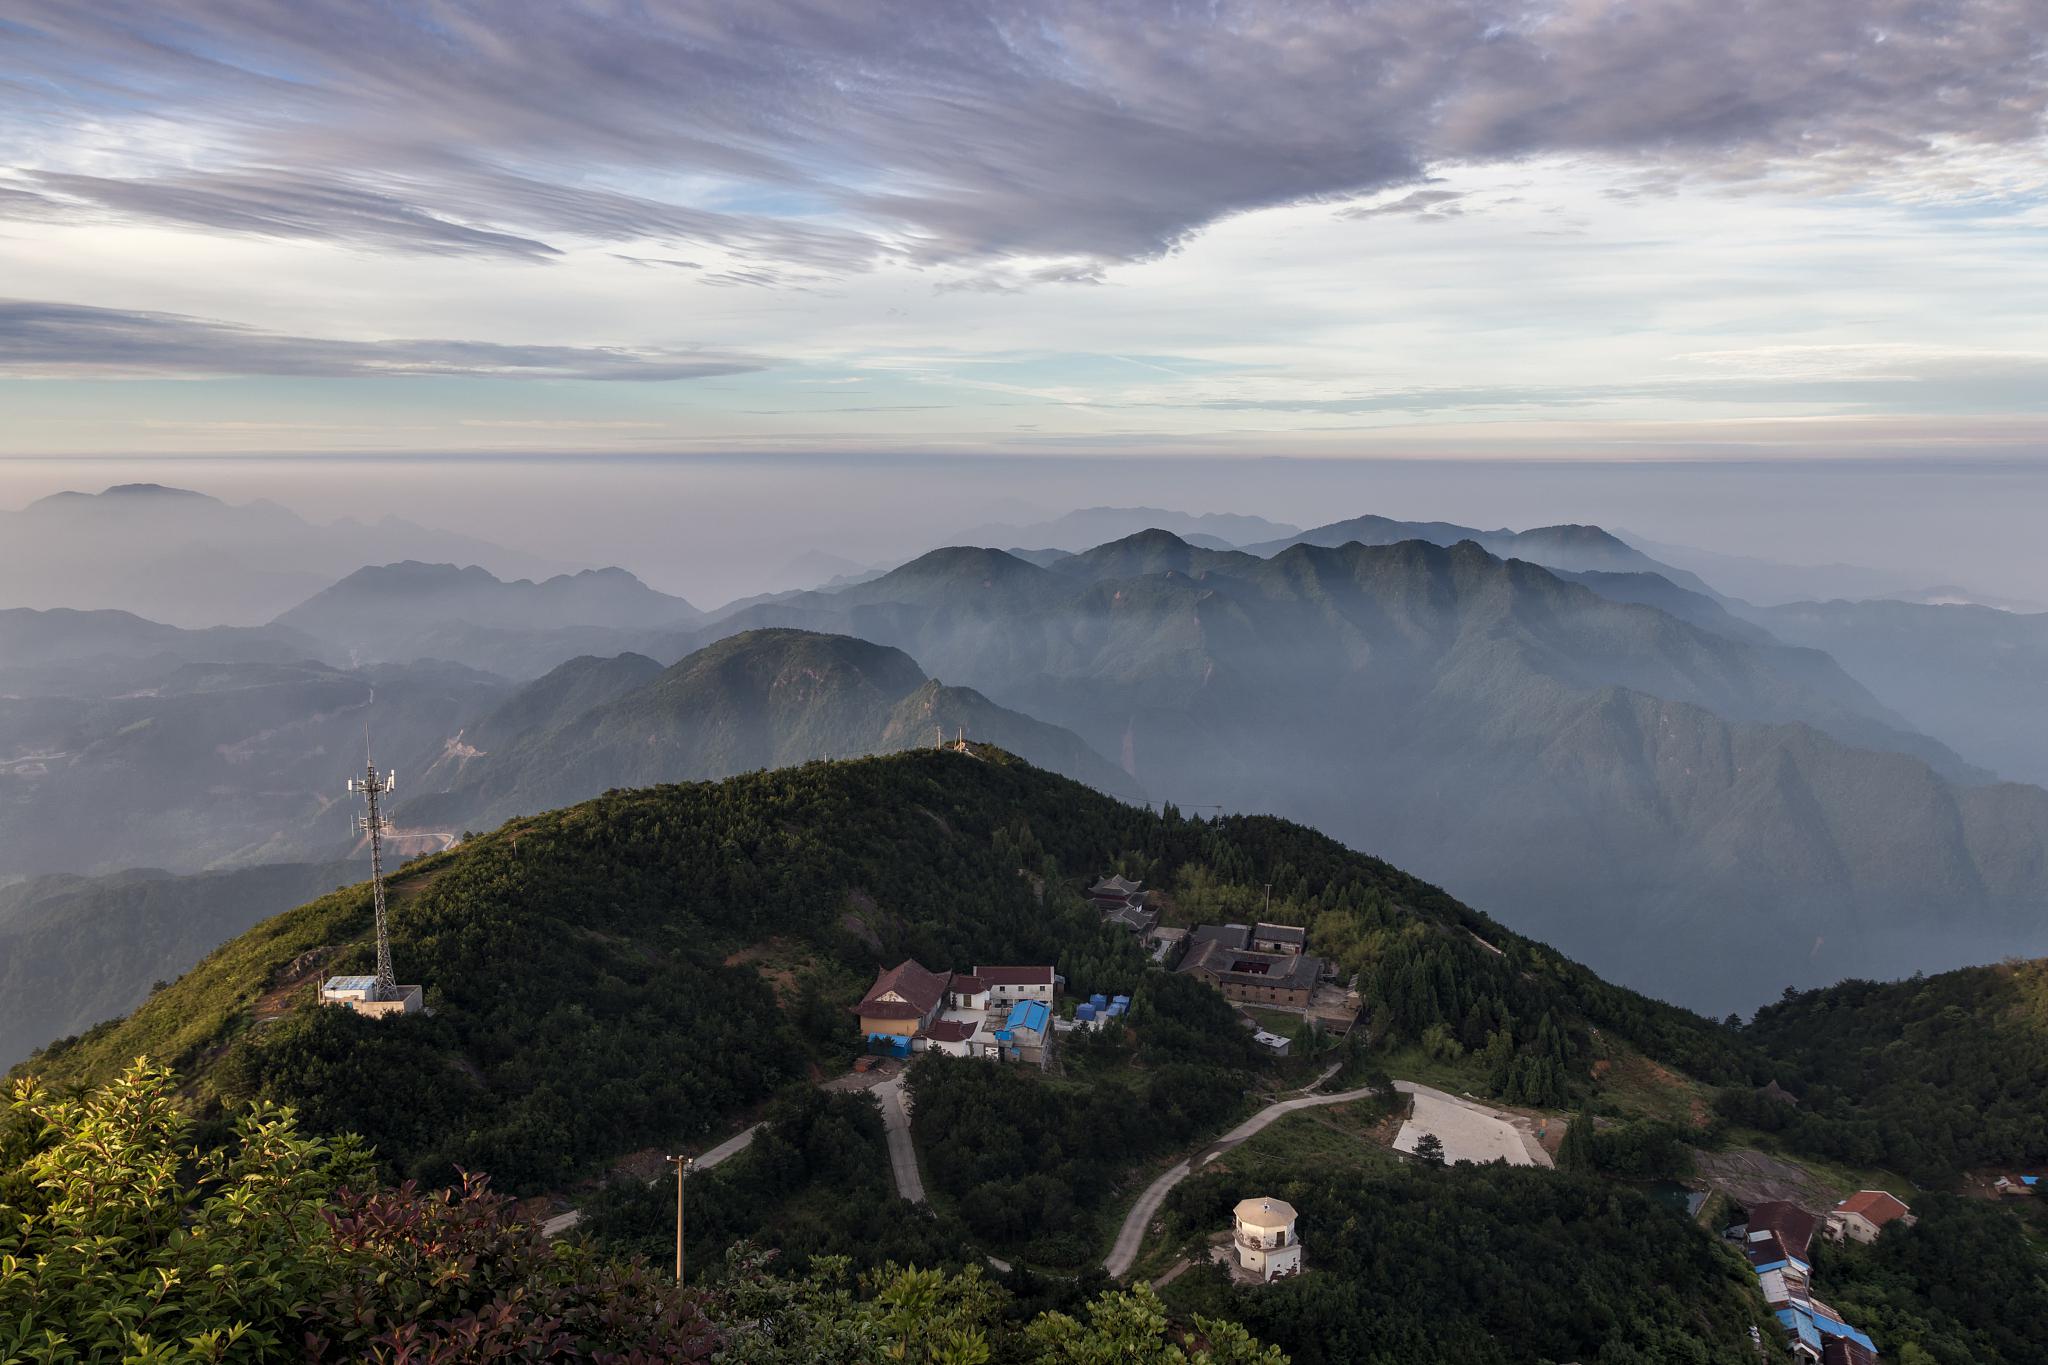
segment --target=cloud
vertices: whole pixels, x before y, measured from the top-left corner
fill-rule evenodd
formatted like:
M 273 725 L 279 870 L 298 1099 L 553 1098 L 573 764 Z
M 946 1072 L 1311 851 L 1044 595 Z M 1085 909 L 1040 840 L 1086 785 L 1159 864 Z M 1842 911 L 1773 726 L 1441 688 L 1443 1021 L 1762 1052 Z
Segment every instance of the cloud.
M 1363 219 L 1384 216 L 1408 216 L 1427 219 L 1436 219 L 1458 215 L 1464 212 L 1460 203 L 1469 192 L 1464 191 L 1417 189 L 1391 201 L 1373 205 L 1353 207 L 1342 211 L 1341 217 Z
M 1521 386 L 1412 388 L 1331 396 L 1215 398 L 1195 404 L 1136 404 L 1132 406 L 1194 406 L 1208 410 L 1333 415 L 1411 414 L 1581 407 L 1641 400 L 1683 404 L 1824 407 L 1836 413 L 1959 413 L 2048 411 L 2048 354 L 1927 348 L 1893 345 L 1757 347 L 1739 351 L 1700 352 L 1678 358 L 1680 370 L 1631 382 Z
M 75 217 L 85 208 L 98 208 L 120 216 L 225 232 L 245 232 L 278 237 L 344 240 L 363 245 L 445 255 L 495 255 L 542 259 L 561 254 L 544 242 L 512 234 L 485 230 L 445 219 L 394 196 L 338 182 L 319 182 L 284 174 L 254 171 L 229 175 L 180 175 L 134 180 L 53 172 L 30 173 L 30 182 L 55 194 L 43 196 L 45 213 L 55 206 Z
M 545 261 L 580 239 L 704 241 L 759 260 L 849 271 L 889 258 L 979 270 L 1014 259 L 1104 264 L 1155 257 L 1232 213 L 1426 184 L 1432 167 L 1558 155 L 1603 159 L 1640 180 L 1757 177 L 1806 168 L 1836 187 L 1954 169 L 1959 153 L 2029 147 L 2042 136 L 2048 0 L 1311 0 L 1166 6 L 1154 0 L 586 0 L 451 0 L 407 7 L 306 0 L 276 12 L 233 0 L 15 0 L 0 54 L 0 87 L 25 92 L 0 139 L 38 160 L 28 191 L 125 217 L 421 252 L 483 252 Z M 55 165 L 36 128 L 139 129 Z M 180 144 L 152 156 L 147 128 L 176 127 Z M 48 211 L 14 193 L 0 212 Z
M 548 345 L 514 345 L 462 340 L 426 339 L 363 342 L 295 336 L 171 313 L 120 310 L 0 298 L 0 376 L 19 378 L 194 378 L 240 376 L 343 378 L 447 376 L 634 381 L 675 381 L 749 373 L 765 368 L 757 359 L 705 353 Z

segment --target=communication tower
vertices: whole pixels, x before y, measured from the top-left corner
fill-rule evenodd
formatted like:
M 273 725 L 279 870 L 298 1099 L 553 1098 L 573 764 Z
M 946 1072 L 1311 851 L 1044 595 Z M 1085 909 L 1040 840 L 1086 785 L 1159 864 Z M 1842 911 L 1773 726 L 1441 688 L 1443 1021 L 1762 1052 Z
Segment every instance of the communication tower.
M 374 1017 L 419 1012 L 423 1006 L 423 991 L 420 985 L 401 985 L 396 981 L 391 954 L 381 856 L 382 837 L 391 825 L 381 803 L 395 788 L 395 772 L 380 772 L 366 755 L 364 777 L 348 780 L 348 792 L 363 796 L 367 811 L 355 818 L 354 827 L 358 834 L 366 834 L 370 844 L 376 956 L 376 969 L 374 977 L 332 977 L 322 985 L 321 1002 L 353 1009 L 358 1013 Z

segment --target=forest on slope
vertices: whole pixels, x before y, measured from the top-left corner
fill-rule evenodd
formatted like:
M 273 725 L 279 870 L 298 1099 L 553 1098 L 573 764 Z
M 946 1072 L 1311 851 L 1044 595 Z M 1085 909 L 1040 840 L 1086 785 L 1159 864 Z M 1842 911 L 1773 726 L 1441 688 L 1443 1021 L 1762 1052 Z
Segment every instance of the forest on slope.
M 1529 1097 L 1560 1100 L 1587 1082 L 1595 1027 L 1708 1080 L 1744 1077 L 1744 1050 L 1721 1026 L 1614 985 L 1393 868 L 1284 821 L 1239 817 L 1209 821 L 1136 809 L 987 749 L 972 756 L 927 750 L 607 796 L 506 827 L 408 866 L 393 879 L 393 939 L 402 977 L 424 982 L 433 1015 L 392 1027 L 308 1005 L 314 976 L 368 965 L 368 888 L 351 887 L 269 920 L 215 952 L 127 1018 L 50 1049 L 30 1066 L 61 1084 L 101 1078 L 139 1053 L 194 1071 L 198 1093 L 223 1100 L 260 1095 L 297 1103 L 317 1130 L 360 1129 L 396 1171 L 444 1175 L 456 1163 L 490 1170 L 516 1189 L 547 1188 L 625 1150 L 701 1135 L 802 1073 L 807 1038 L 842 1039 L 843 1012 L 875 967 L 911 955 L 937 968 L 983 961 L 1059 962 L 1075 989 L 1129 990 L 1145 977 L 1142 955 L 1067 889 L 1118 861 L 1168 886 L 1188 870 L 1244 896 L 1257 881 L 1362 971 L 1378 1024 L 1410 1040 L 1432 1029 L 1502 1052 Z M 778 936 L 803 944 L 812 964 L 781 1001 L 735 954 Z
M 1395 868 L 1273 817 L 1193 818 L 1132 808 L 986 747 L 969 754 L 925 750 L 616 794 L 511 823 L 452 852 L 415 860 L 392 878 L 394 940 L 401 978 L 425 982 L 434 1016 L 378 1023 L 311 1004 L 314 980 L 369 965 L 367 888 L 350 887 L 260 924 L 154 995 L 133 1016 L 52 1048 L 25 1067 L 60 1093 L 113 1080 L 138 1053 L 179 1065 L 204 1144 L 221 1141 L 245 1100 L 290 1103 L 310 1133 L 366 1137 L 383 1178 L 451 1182 L 457 1169 L 485 1170 L 515 1194 L 561 1190 L 632 1150 L 700 1146 L 770 1104 L 758 1148 L 692 1186 L 693 1257 L 715 1263 L 726 1239 L 766 1236 L 794 1254 L 969 1263 L 985 1248 L 1029 1248 L 1036 1264 L 1082 1264 L 1099 1255 L 1100 1220 L 1140 1162 L 1162 1159 L 1227 1122 L 1261 1062 L 1215 993 L 1148 966 L 1127 935 L 1103 927 L 1074 889 L 1112 866 L 1162 889 L 1181 912 L 1242 918 L 1265 910 L 1308 925 L 1316 948 L 1360 975 L 1365 1050 L 1462 1058 L 1469 1084 L 1549 1112 L 1611 1105 L 1603 1061 L 1634 1049 L 1742 1097 L 1775 1074 L 1827 1113 L 1826 1076 L 1799 1072 L 1798 1030 L 1771 1014 L 1739 1031 L 1620 988 Z M 1627 1182 L 1682 1169 L 1687 1142 L 1714 1143 L 1717 1134 L 1637 1120 L 1601 1133 L 1610 1180 L 1584 1172 L 1296 1172 L 1302 1202 L 1313 1205 L 1320 1270 L 1272 1303 L 1239 1301 L 1191 1275 L 1176 1310 L 1238 1317 L 1303 1360 L 1605 1359 L 1603 1342 L 1631 1341 L 1641 1360 L 1690 1360 L 1682 1341 L 1738 1339 L 1755 1307 L 1742 1269 Z M 807 1088 L 813 1060 L 844 1057 L 851 1036 L 844 1008 L 881 966 L 911 954 L 940 969 L 994 960 L 1055 962 L 1074 989 L 1134 993 L 1130 1038 L 1076 1047 L 1065 1079 L 929 1062 L 914 1075 L 924 1160 L 939 1212 L 906 1216 L 886 1188 L 873 1109 Z M 1914 1271 L 1879 1262 L 1854 1282 L 1903 1340 L 1979 1340 L 1986 1308 L 1945 1261 Z M 628 1180 L 591 1205 L 593 1231 L 616 1249 L 662 1245 L 673 1197 Z M 1098 1282 L 1085 1274 L 1066 1291 L 1024 1275 L 1018 1304 L 1069 1306 Z M 1197 1180 L 1176 1195 L 1177 1217 L 1203 1223 L 1220 1188 Z M 1597 1295 L 1545 1282 L 1559 1266 L 1596 1267 Z M 773 943 L 789 974 L 757 973 L 749 950 Z M 1799 1151 L 1824 1148 L 1826 1137 L 1788 1129 L 1777 1137 Z M 1620 1149 L 1638 1138 L 1665 1153 L 1644 1167 Z M 860 1170 L 829 1198 L 815 1176 Z M 2005 1272 L 2029 1293 L 2025 1254 Z M 1495 1292 L 1460 1297 L 1476 1274 Z M 2018 1099 L 2038 1120 L 2044 1092 Z

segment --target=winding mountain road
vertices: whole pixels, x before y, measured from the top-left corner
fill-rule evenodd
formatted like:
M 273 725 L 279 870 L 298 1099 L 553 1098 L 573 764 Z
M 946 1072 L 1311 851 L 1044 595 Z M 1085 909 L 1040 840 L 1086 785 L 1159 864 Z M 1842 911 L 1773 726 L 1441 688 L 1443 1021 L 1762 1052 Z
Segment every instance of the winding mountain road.
M 1552 1160 L 1523 1122 L 1509 1120 L 1488 1107 L 1418 1083 L 1396 1080 L 1393 1088 L 1416 1099 L 1416 1118 L 1428 1123 L 1452 1144 L 1450 1158 L 1480 1161 L 1499 1159 L 1518 1165 L 1552 1166 Z M 1207 1147 L 1166 1171 L 1141 1193 L 1122 1225 L 1103 1268 L 1114 1278 L 1127 1274 L 1137 1258 L 1147 1230 L 1169 1192 L 1196 1170 L 1286 1116 L 1306 1109 L 1360 1100 L 1375 1093 L 1371 1086 L 1328 1095 L 1308 1095 L 1273 1103 L 1239 1124 Z M 1413 1120 L 1403 1128 L 1404 1136 L 1417 1126 Z M 1399 1150 L 1413 1149 L 1412 1136 L 1406 1145 Z
M 1120 1277 L 1128 1273 L 1142 1245 L 1144 1234 L 1169 1192 L 1196 1169 L 1252 1137 L 1283 1117 L 1301 1110 L 1364 1099 L 1376 1093 L 1372 1086 L 1328 1095 L 1310 1095 L 1276 1102 L 1258 1111 L 1199 1152 L 1176 1164 L 1153 1182 L 1141 1194 L 1126 1217 L 1104 1266 L 1109 1276 Z

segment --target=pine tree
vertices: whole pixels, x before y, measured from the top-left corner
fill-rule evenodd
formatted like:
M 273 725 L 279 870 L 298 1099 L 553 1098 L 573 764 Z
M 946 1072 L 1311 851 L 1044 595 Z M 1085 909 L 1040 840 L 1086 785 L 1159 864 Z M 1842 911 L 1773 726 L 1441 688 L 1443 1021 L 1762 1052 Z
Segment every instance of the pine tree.
M 1566 1169 L 1584 1171 L 1593 1169 L 1596 1164 L 1593 1117 L 1588 1109 L 1582 1109 L 1569 1123 L 1560 1145 L 1557 1164 Z

